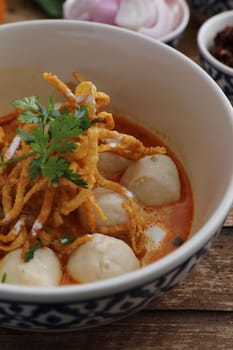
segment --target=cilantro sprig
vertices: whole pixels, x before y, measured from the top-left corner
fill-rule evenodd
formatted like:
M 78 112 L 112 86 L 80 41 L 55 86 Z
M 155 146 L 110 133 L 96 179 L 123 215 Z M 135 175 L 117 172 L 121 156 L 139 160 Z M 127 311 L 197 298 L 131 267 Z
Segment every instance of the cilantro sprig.
M 37 250 L 42 247 L 42 246 L 41 242 L 38 242 L 33 245 L 31 245 L 25 255 L 24 260 L 25 262 L 29 262 L 32 258 L 33 260 L 34 255 L 36 251 Z
M 179 236 L 177 236 L 172 243 L 173 243 L 174 246 L 177 247 L 181 246 L 184 242 L 183 238 L 182 238 Z
M 3 156 L 0 157 L 0 166 L 2 167 L 33 156 L 33 158 L 30 163 L 29 172 L 29 179 L 33 180 L 42 175 L 50 179 L 53 186 L 57 185 L 59 178 L 66 178 L 78 186 L 87 188 L 87 184 L 78 173 L 74 172 L 70 167 L 70 163 L 62 154 L 72 152 L 79 145 L 73 140 L 76 139 L 91 126 L 100 120 L 99 118 L 90 121 L 88 118 L 88 107 L 84 106 L 76 107 L 74 115 L 65 109 L 61 111 L 56 110 L 52 98 L 49 98 L 47 105 L 42 105 L 37 96 L 31 96 L 20 99 L 16 99 L 12 103 L 20 112 L 18 118 L 21 123 L 28 124 L 35 124 L 35 126 L 30 132 L 20 128 L 16 129 L 17 133 L 26 144 L 30 146 L 31 150 L 26 154 L 6 161 L 3 160 Z
M 69 233 L 68 231 L 64 231 L 61 237 L 60 236 L 60 241 L 51 241 L 46 239 L 42 237 L 39 238 L 40 240 L 52 245 L 57 246 L 64 246 L 72 244 L 76 239 L 76 237 L 70 237 Z
M 28 262 L 33 259 L 35 252 L 42 247 L 42 243 L 43 241 L 50 245 L 59 246 L 66 246 L 71 244 L 75 241 L 76 237 L 70 237 L 69 233 L 66 231 L 64 231 L 60 239 L 60 241 L 51 241 L 46 239 L 42 237 L 39 238 L 39 241 L 38 241 L 34 244 L 30 246 L 26 253 L 24 258 L 24 262 Z M 4 274 L 2 277 L 2 282 L 3 284 L 5 282 L 6 276 L 5 279 L 4 278 Z M 3 282 L 3 278 L 4 280 L 4 282 Z
M 7 278 L 7 274 L 5 271 L 2 275 L 1 279 L 1 283 L 6 283 Z

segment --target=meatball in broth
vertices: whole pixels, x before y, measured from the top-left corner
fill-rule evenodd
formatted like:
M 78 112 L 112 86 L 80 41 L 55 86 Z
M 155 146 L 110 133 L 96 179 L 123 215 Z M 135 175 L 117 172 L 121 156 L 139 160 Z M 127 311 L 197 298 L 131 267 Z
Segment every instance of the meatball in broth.
M 154 206 L 163 205 L 174 202 L 179 200 L 180 196 L 180 183 L 178 171 L 174 162 L 169 156 L 160 154 L 147 156 L 140 159 L 130 164 L 121 179 L 121 184 L 128 188 L 142 204 Z
M 67 266 L 67 270 L 71 277 L 78 282 L 84 283 L 85 282 L 92 282 L 118 276 L 135 270 L 139 268 L 140 264 L 132 249 L 127 244 L 121 240 L 101 234 L 96 233 L 91 235 L 91 239 L 73 252 L 70 257 Z
M 122 174 L 127 168 L 131 163 L 132 161 L 119 155 L 112 152 L 104 152 L 99 154 L 98 164 L 98 168 L 101 174 L 107 178 L 113 178 L 117 176 L 118 174 Z
M 0 262 L 0 276 L 6 274 L 8 283 L 20 285 L 45 286 L 59 286 L 62 275 L 61 265 L 57 256 L 50 248 L 45 247 L 37 250 L 34 255 L 33 259 L 27 262 L 23 261 L 21 257 L 22 249 L 18 249 L 7 254 Z
M 111 190 L 101 187 L 96 187 L 93 191 L 94 196 L 97 203 L 101 209 L 105 217 L 102 216 L 94 209 L 95 218 L 97 227 L 100 226 L 105 226 L 107 227 L 120 224 L 128 224 L 128 215 L 126 209 L 124 209 L 122 205 L 125 199 L 119 194 Z M 79 210 L 79 216 L 80 220 L 85 228 L 87 220 L 85 209 L 82 205 Z

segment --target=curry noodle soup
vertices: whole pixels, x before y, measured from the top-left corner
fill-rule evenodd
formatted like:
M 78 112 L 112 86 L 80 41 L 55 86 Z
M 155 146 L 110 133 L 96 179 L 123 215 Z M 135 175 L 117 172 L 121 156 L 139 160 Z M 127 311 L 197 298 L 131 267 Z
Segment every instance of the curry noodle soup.
M 125 118 L 105 111 L 105 107 L 109 104 L 109 96 L 97 90 L 92 82 L 84 80 L 77 71 L 73 75 L 77 83 L 77 87 L 71 88 L 50 73 L 44 73 L 43 78 L 65 97 L 65 102 L 54 103 L 50 97 L 46 105 L 42 105 L 36 95 L 13 100 L 14 112 L 0 118 L 1 173 L 0 182 L 1 189 L 0 246 L 0 278 L 2 283 L 41 286 L 55 286 L 67 284 L 92 282 L 121 275 L 140 268 L 157 260 L 179 247 L 187 238 L 190 233 L 193 215 L 193 199 L 190 183 L 182 166 L 171 151 L 153 134 Z

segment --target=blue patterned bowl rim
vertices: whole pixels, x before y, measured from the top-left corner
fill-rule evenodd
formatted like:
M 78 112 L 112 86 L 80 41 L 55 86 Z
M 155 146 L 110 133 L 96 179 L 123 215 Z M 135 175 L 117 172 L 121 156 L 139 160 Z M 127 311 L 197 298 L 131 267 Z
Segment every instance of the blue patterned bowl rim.
M 220 71 L 222 71 L 226 74 L 233 76 L 233 68 L 230 67 L 224 64 L 219 61 L 210 53 L 208 45 L 205 40 L 206 34 L 210 29 L 213 40 L 219 29 L 215 29 L 215 31 L 212 29 L 217 27 L 216 26 L 215 24 L 217 24 L 221 22 L 223 23 L 222 30 L 224 27 L 224 22 L 226 21 L 225 25 L 229 24 L 229 20 L 231 19 L 232 26 L 233 24 L 233 10 L 230 11 L 226 11 L 216 15 L 207 20 L 203 23 L 199 29 L 197 37 L 197 42 L 199 51 L 205 58 L 208 61 Z

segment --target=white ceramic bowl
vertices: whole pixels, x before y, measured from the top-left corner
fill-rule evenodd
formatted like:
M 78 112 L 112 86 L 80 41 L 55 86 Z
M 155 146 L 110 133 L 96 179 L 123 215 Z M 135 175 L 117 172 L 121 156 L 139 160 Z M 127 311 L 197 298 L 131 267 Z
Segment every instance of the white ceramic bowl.
M 232 0 L 188 0 L 188 2 L 190 6 L 192 14 L 193 15 L 201 21 L 203 21 L 219 13 L 233 9 L 233 5 Z
M 214 42 L 214 39 L 217 33 L 224 29 L 228 25 L 233 26 L 233 10 L 231 11 L 224 12 L 214 16 L 203 23 L 199 30 L 197 39 L 201 65 L 205 70 L 218 84 L 222 89 L 233 105 L 233 68 L 229 67 L 218 60 L 210 53 L 210 49 Z
M 188 58 L 164 44 L 132 32 L 105 25 L 63 20 L 44 20 L 6 25 L 0 26 L 0 115 L 9 111 L 9 102 L 14 98 L 34 94 L 44 96 L 48 93 L 47 85 L 41 78 L 42 71 L 51 71 L 66 81 L 70 79 L 72 70 L 78 70 L 94 82 L 99 89 L 108 93 L 111 97 L 111 105 L 124 113 L 129 114 L 164 140 L 173 150 L 185 167 L 193 188 L 195 207 L 195 215 L 191 238 L 174 252 L 154 263 L 137 271 L 118 277 L 94 283 L 60 287 L 28 287 L 0 284 L 0 324 L 7 327 L 37 330 L 74 330 L 104 324 L 135 312 L 176 285 L 195 265 L 206 252 L 219 231 L 232 204 L 233 182 L 233 112 L 230 104 L 220 89 L 206 73 Z

